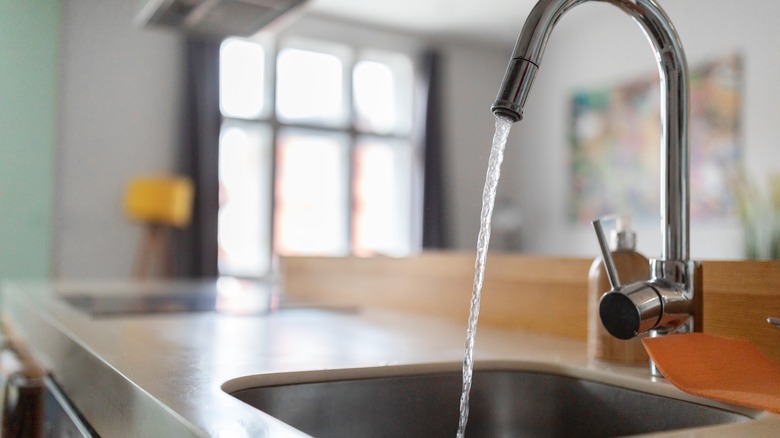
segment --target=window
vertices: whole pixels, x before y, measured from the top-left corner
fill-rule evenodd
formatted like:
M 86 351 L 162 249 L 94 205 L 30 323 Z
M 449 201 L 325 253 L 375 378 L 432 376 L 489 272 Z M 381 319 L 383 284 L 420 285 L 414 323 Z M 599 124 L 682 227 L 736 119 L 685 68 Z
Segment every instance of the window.
M 417 156 L 412 140 L 413 124 L 413 65 L 407 55 L 302 39 L 287 39 L 276 50 L 261 41 L 232 38 L 222 44 L 220 66 L 220 107 L 224 119 L 220 140 L 219 270 L 221 274 L 251 277 L 270 273 L 274 255 L 407 255 L 419 246 L 414 237 L 420 209 L 415 203 L 414 180 Z

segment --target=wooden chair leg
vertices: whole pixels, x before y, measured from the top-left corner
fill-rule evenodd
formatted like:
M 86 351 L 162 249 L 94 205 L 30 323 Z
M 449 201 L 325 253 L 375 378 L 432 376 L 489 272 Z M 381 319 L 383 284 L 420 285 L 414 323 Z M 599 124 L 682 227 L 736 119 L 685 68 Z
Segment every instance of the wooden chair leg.
M 166 252 L 166 229 L 163 225 L 148 223 L 145 227 L 140 247 L 137 253 L 134 268 L 134 274 L 135 278 L 143 280 L 149 278 L 153 266 L 156 258 L 161 259 L 166 265 L 163 269 L 166 276 L 171 274 L 168 259 Z

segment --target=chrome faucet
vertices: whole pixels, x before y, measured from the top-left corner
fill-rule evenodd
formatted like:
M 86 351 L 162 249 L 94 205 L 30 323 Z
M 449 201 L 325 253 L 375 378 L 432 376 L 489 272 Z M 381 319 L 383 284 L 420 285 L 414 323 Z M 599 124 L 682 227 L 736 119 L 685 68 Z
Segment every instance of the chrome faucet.
M 621 286 L 598 220 L 594 224 L 613 288 L 600 299 L 600 316 L 605 327 L 613 336 L 626 340 L 649 331 L 651 336 L 676 332 L 701 330 L 701 265 L 689 259 L 689 215 L 688 70 L 684 52 L 676 32 L 667 15 L 654 0 L 594 0 L 613 4 L 631 16 L 644 32 L 651 44 L 658 65 L 661 82 L 661 169 L 661 214 L 663 247 L 660 259 L 651 260 L 651 274 L 649 280 Z M 540 63 L 549 36 L 560 17 L 570 8 L 590 0 L 540 0 L 532 10 L 521 32 L 492 110 L 496 114 L 516 122 L 522 118 L 523 108 Z

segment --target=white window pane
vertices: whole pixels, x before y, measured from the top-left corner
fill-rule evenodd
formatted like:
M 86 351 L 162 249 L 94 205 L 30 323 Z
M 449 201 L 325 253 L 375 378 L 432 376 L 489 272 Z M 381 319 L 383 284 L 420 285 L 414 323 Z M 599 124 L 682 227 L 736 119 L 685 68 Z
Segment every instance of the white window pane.
M 370 61 L 361 61 L 356 64 L 354 71 L 354 95 L 356 115 L 356 125 L 359 129 L 371 132 L 389 132 L 396 126 L 397 107 L 395 100 L 395 84 L 392 72 L 386 64 Z
M 281 51 L 277 58 L 276 110 L 279 121 L 315 124 L 329 126 L 343 126 L 346 122 L 347 110 L 345 102 L 343 62 L 337 55 L 293 48 L 286 48 Z
M 348 166 L 348 141 L 345 135 L 316 131 L 287 129 L 280 133 L 277 149 L 275 220 L 274 225 L 275 238 L 274 245 L 276 253 L 284 255 L 348 255 L 348 188 L 347 184 Z
M 263 124 L 244 122 L 224 122 L 220 137 L 219 172 L 220 196 L 220 205 L 218 218 L 219 270 L 221 274 L 241 276 L 260 276 L 270 272 L 271 265 L 270 236 L 271 185 L 272 141 L 269 127 Z
M 220 109 L 225 116 L 250 119 L 258 117 L 264 113 L 265 93 L 265 55 L 263 47 L 259 44 L 254 42 L 235 38 L 225 40 L 221 46 L 220 53 Z
M 356 63 L 353 72 L 353 96 L 355 107 L 355 126 L 362 132 L 407 134 L 410 132 L 413 115 L 412 106 L 412 65 L 408 58 L 402 55 L 379 52 L 367 52 L 362 55 L 362 60 Z
M 362 138 L 357 144 L 355 160 L 353 225 L 353 252 L 358 255 L 367 256 L 378 254 L 397 256 L 408 255 L 411 251 L 411 214 L 412 198 L 411 185 L 413 153 L 408 142 L 374 138 Z

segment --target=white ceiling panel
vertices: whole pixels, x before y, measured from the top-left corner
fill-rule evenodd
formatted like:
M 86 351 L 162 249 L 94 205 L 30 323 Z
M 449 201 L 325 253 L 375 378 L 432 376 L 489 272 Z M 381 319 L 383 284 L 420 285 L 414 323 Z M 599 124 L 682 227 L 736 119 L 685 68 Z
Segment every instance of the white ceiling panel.
M 308 12 L 315 14 L 429 35 L 441 37 L 464 37 L 504 43 L 514 42 L 528 14 L 535 3 L 535 0 L 487 0 L 481 1 L 461 0 L 311 0 L 307 6 Z

